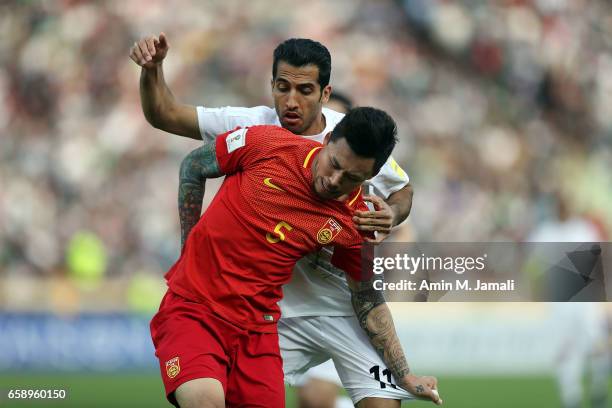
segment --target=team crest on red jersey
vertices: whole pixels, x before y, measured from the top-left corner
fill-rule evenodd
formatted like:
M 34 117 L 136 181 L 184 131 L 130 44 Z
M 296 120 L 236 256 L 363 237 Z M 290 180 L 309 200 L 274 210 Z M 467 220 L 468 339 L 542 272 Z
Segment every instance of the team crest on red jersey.
M 342 226 L 333 218 L 329 218 L 323 227 L 318 231 L 317 236 L 317 240 L 320 244 L 325 245 L 331 242 L 338 234 L 342 230 Z
M 168 377 L 172 379 L 176 377 L 179 373 L 180 372 L 179 357 L 176 357 L 166 362 L 166 369 Z

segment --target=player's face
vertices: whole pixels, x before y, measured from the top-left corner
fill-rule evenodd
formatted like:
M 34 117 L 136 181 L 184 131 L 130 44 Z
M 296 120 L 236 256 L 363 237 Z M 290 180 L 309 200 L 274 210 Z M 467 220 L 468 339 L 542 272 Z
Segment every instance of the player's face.
M 373 176 L 374 158 L 364 158 L 354 153 L 344 138 L 341 138 L 333 142 L 328 143 L 319 154 L 313 164 L 313 189 L 318 196 L 325 199 L 343 199 L 345 195 L 353 191 L 365 181 Z
M 318 82 L 319 71 L 317 66 L 312 64 L 301 67 L 295 67 L 283 61 L 278 61 L 276 77 L 272 81 L 272 92 L 276 111 L 283 127 L 292 132 L 299 135 L 311 135 L 319 133 L 324 129 L 321 108 L 328 101 L 332 86 L 326 86 L 322 91 Z

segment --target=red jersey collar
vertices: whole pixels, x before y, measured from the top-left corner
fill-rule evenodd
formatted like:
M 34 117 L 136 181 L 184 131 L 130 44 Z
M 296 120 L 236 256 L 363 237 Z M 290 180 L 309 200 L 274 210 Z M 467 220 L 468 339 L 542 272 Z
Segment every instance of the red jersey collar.
M 313 154 L 322 148 L 324 146 L 317 146 L 310 150 L 305 159 L 303 164 L 303 168 L 309 168 L 310 165 L 315 155 Z

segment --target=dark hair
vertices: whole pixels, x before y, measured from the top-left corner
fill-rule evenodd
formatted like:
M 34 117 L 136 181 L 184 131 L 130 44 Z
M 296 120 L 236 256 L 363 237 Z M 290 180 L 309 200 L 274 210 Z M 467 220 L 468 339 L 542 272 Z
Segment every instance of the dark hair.
M 331 57 L 327 48 L 320 43 L 309 39 L 298 39 L 294 38 L 285 41 L 276 47 L 274 51 L 273 68 L 272 66 L 273 79 L 276 78 L 277 68 L 279 61 L 283 61 L 295 67 L 301 67 L 311 64 L 317 66 L 319 71 L 318 82 L 322 89 L 329 84 L 331 69 Z
M 330 143 L 341 138 L 345 138 L 348 144 L 355 154 L 363 157 L 375 159 L 374 170 L 373 175 L 377 174 L 390 155 L 397 141 L 397 128 L 393 119 L 384 111 L 370 107 L 359 107 L 350 110 L 339 123 L 335 127 L 330 138 Z
M 351 99 L 345 94 L 339 91 L 335 90 L 333 90 L 329 98 L 329 102 L 337 101 L 339 103 L 343 106 L 346 112 L 353 108 L 353 103 Z

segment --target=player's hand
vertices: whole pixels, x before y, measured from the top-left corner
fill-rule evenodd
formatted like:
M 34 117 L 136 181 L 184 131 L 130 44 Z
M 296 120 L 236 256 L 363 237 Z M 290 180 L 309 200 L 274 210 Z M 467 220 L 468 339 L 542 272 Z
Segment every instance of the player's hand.
M 130 50 L 130 58 L 138 65 L 146 69 L 150 69 L 155 67 L 160 64 L 166 56 L 169 49 L 169 43 L 163 31 L 158 37 L 154 36 L 147 36 L 134 43 Z
M 353 219 L 359 230 L 375 232 L 377 233 L 375 239 L 369 238 L 364 238 L 369 242 L 376 244 L 380 243 L 388 237 L 394 224 L 395 215 L 392 208 L 380 197 L 373 195 L 364 195 L 363 197 L 364 201 L 370 202 L 374 205 L 375 211 L 355 211 Z
M 433 402 L 437 405 L 442 405 L 443 402 L 437 391 L 437 378 L 430 376 L 417 376 L 409 374 L 402 378 L 401 384 L 407 391 L 421 399 L 431 400 Z

